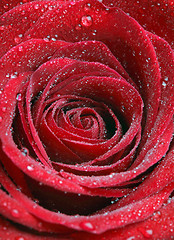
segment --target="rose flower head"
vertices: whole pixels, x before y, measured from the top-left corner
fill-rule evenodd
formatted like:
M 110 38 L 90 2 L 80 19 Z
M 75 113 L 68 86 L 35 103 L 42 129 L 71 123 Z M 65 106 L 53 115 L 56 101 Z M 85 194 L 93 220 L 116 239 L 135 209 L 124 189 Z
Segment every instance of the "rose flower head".
M 173 196 L 174 184 L 174 143 L 172 139 L 174 126 L 173 118 L 174 110 L 174 64 L 172 28 L 173 24 L 172 1 L 130 1 L 90 0 L 68 1 L 49 0 L 21 1 L 3 0 L 0 4 L 0 154 L 0 239 L 20 240 L 45 239 L 124 240 L 156 239 L 167 240 L 173 238 L 174 216 L 174 200 Z

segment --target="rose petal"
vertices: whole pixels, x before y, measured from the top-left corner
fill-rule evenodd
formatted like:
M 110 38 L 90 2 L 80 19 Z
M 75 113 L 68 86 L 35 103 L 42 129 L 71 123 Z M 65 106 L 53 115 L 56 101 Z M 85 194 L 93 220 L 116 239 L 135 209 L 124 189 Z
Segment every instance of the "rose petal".
M 119 0 L 115 1 L 107 0 L 103 0 L 102 3 L 112 7 L 118 7 L 120 8 L 138 21 L 143 27 L 144 28 L 149 31 L 152 32 L 168 41 L 171 46 L 173 46 L 173 34 L 172 36 L 173 30 L 172 31 L 173 22 L 173 16 L 172 1 L 161 1 L 159 2 L 154 0 L 137 2 L 136 0 L 131 1 L 125 1 Z

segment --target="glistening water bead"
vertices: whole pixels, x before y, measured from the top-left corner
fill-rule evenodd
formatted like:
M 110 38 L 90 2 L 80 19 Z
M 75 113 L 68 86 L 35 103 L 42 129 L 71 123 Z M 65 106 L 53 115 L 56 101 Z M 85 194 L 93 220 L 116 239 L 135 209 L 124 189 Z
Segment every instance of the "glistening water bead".
M 83 16 L 81 19 L 81 24 L 86 27 L 88 27 L 92 25 L 92 20 L 91 16 Z
M 17 93 L 16 100 L 21 101 L 22 99 L 20 92 L 18 95 Z
M 94 225 L 93 227 L 92 223 L 88 222 L 83 222 L 79 225 L 85 230 L 88 230 L 89 231 L 94 229 Z

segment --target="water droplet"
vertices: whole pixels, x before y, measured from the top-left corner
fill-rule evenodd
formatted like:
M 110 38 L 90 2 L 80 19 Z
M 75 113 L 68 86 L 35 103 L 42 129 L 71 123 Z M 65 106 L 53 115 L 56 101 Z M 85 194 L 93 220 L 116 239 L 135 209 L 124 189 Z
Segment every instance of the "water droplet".
M 19 46 L 18 50 L 21 51 L 23 50 L 23 47 L 21 46 Z
M 46 42 L 49 42 L 49 39 L 48 38 L 44 38 L 42 39 Z
M 19 217 L 19 211 L 17 209 L 13 209 L 11 213 L 13 217 Z
M 5 6 L 4 4 L 4 8 L 7 9 L 9 9 L 7 8 L 9 7 L 7 3 Z
M 7 229 L 8 228 L 4 226 L 3 228 L 2 226 L 2 230 L 6 231 Z
M 39 222 L 38 225 L 38 227 L 42 227 L 43 223 L 42 225 L 42 222 Z
M 86 11 L 89 11 L 91 6 L 90 2 L 89 4 L 88 2 L 84 7 L 85 12 Z
M 25 12 L 24 9 L 21 13 L 21 15 L 25 15 Z
M 39 5 L 37 4 L 35 4 L 34 7 L 34 9 L 37 9 L 35 10 L 39 9 Z
M 12 73 L 10 77 L 13 79 L 17 77 L 17 75 L 13 74 Z
M 31 166 L 27 166 L 27 168 L 29 171 L 33 171 L 35 169 Z
M 15 236 L 15 240 L 25 240 L 25 238 L 21 236 L 17 236 L 16 238 Z
M 7 72 L 6 77 L 9 78 L 10 76 L 9 72 L 8 74 Z
M 127 240 L 134 240 L 135 238 L 136 237 L 132 236 L 126 239 Z
M 161 213 L 162 212 L 158 211 L 154 213 L 153 218 L 153 219 L 157 219 L 161 217 Z
M 2 122 L 3 118 L 1 116 L 0 119 L 0 124 Z
M 79 225 L 85 230 L 94 230 L 94 225 L 93 227 L 92 223 L 88 222 L 83 222 Z
M 124 112 L 125 110 L 125 106 L 123 104 L 121 107 L 121 111 Z
M 6 107 L 2 107 L 2 112 L 6 112 Z
M 3 206 L 7 206 L 7 202 L 3 202 Z
M 108 11 L 111 9 L 107 8 L 104 10 L 108 12 Z
M 21 101 L 22 99 L 20 92 L 18 95 L 17 93 L 16 99 L 17 101 Z
M 71 1 L 70 3 L 71 5 L 75 5 L 76 3 Z
M 163 81 L 162 83 L 163 87 L 166 87 L 167 83 L 166 85 L 166 82 Z
M 48 8 L 49 10 L 53 10 L 53 6 L 49 6 Z
M 92 20 L 91 16 L 84 16 L 81 18 L 81 22 L 83 26 L 88 27 L 92 25 Z
M 0 29 L 2 32 L 5 28 L 5 26 L 3 25 L 2 26 L 1 24 Z
M 150 238 L 152 236 L 153 232 L 151 229 L 139 228 L 138 230 L 142 233 L 145 238 Z
M 28 149 L 24 147 L 25 148 L 21 148 L 23 149 L 21 150 L 23 155 L 25 156 L 29 154 L 29 153 Z
M 21 66 L 21 62 L 20 62 L 15 65 L 17 66 Z
M 75 26 L 76 31 L 77 30 L 80 30 L 81 29 L 81 25 L 79 24 Z
M 163 80 L 168 81 L 168 77 L 167 76 L 163 78 L 165 79 Z
M 20 37 L 15 37 L 14 39 L 15 43 L 19 44 L 22 40 L 21 39 Z

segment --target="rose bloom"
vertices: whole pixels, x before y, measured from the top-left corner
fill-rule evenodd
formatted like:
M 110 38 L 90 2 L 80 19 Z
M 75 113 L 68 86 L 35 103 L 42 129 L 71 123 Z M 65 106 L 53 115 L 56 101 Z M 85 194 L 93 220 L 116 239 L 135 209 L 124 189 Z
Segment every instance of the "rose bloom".
M 171 239 L 174 235 L 173 227 L 174 221 L 174 200 L 173 196 L 174 184 L 174 145 L 172 139 L 173 132 L 174 94 L 174 63 L 172 35 L 173 18 L 172 11 L 172 1 L 144 1 L 103 0 L 59 1 L 55 0 L 17 1 L 3 0 L 1 4 L 0 33 L 0 195 L 0 239 L 20 240 L 35 239 L 85 239 L 108 240 Z

